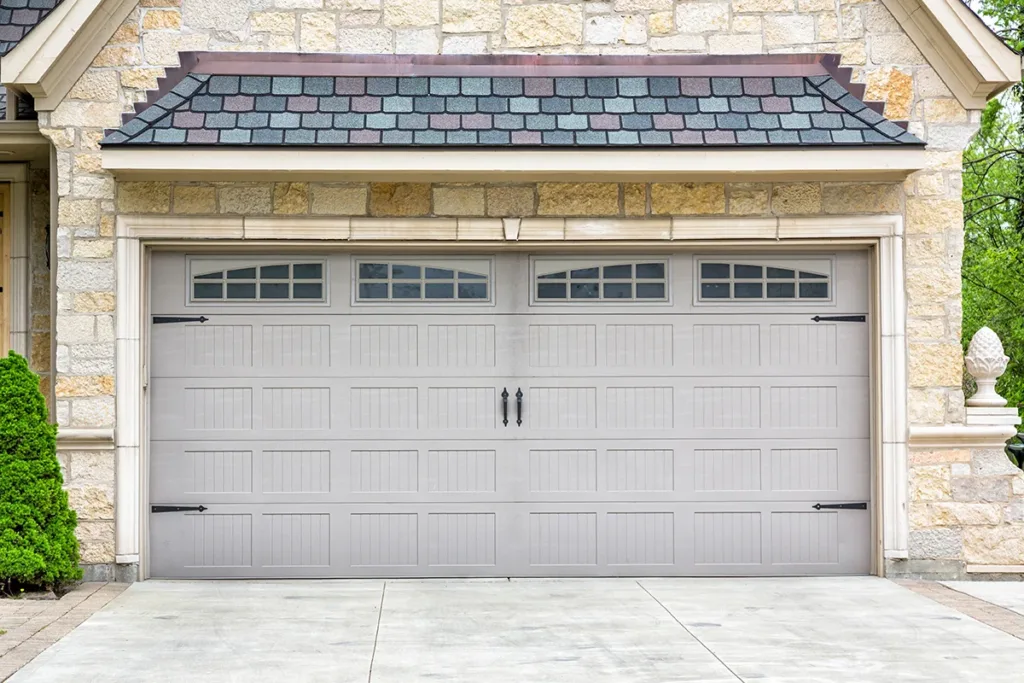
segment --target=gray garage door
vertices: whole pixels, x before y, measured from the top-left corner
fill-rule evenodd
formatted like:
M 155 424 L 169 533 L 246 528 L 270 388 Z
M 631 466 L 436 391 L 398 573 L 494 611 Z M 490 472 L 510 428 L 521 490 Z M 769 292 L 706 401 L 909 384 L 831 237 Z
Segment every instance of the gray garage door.
M 869 572 L 870 546 L 870 488 L 867 256 L 864 252 L 530 257 L 525 254 L 462 256 L 307 254 L 280 256 L 153 255 L 150 408 L 150 569 L 156 577 L 362 577 L 856 574 Z

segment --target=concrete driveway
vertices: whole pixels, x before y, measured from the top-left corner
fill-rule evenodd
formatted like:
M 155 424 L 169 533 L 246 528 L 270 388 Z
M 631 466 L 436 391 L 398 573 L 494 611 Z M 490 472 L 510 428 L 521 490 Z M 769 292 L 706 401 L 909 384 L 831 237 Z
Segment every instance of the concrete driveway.
M 1024 642 L 886 580 L 870 578 L 834 579 L 692 579 L 452 581 L 148 582 L 134 585 L 11 678 L 14 683 L 189 681 L 414 683 L 420 681 L 463 681 L 475 683 L 632 683 L 769 681 L 775 683 L 963 682 L 1006 683 L 1024 681 Z

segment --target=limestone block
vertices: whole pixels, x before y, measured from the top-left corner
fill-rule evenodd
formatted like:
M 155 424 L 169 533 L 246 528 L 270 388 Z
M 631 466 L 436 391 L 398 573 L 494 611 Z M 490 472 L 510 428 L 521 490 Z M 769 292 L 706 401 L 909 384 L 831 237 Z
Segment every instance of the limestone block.
M 618 185 L 614 183 L 540 183 L 538 187 L 538 214 L 544 216 L 606 216 L 619 214 L 619 198 Z
M 439 216 L 481 216 L 485 214 L 485 191 L 483 187 L 453 187 L 439 186 L 433 188 L 433 214 Z
M 317 215 L 362 216 L 367 214 L 367 188 L 363 186 L 342 186 L 320 185 L 315 184 L 311 186 L 312 202 L 312 213 Z
M 673 12 L 659 12 L 648 15 L 648 34 L 657 36 L 670 34 L 675 31 L 675 20 Z
M 645 216 L 647 212 L 646 185 L 634 183 L 630 183 L 623 186 L 624 205 L 625 215 L 630 216 Z
M 927 62 L 921 53 L 913 43 L 909 37 L 902 33 L 896 34 L 885 34 L 872 36 L 871 45 L 871 53 L 872 61 L 877 64 L 908 65 L 925 65 Z
M 177 10 L 153 9 L 148 11 L 143 15 L 142 30 L 177 30 L 181 28 L 182 20 L 182 14 Z M 196 3 L 189 3 L 189 8 Z
M 822 210 L 822 191 L 820 183 L 796 183 L 776 185 L 772 186 L 771 207 L 772 213 L 776 215 L 811 214 L 819 214 Z
M 558 4 L 539 4 L 533 5 L 507 7 L 505 25 L 505 39 L 508 47 L 533 47 L 563 45 L 578 45 L 582 43 L 583 21 L 582 6 L 577 4 L 568 5 Z
M 435 28 L 424 28 L 420 29 L 399 30 L 395 32 L 396 54 L 437 54 L 440 50 L 439 37 Z
M 516 217 L 532 216 L 536 214 L 535 201 L 535 188 L 531 186 L 487 186 L 486 192 L 487 216 Z
M 145 34 L 142 39 L 143 54 L 149 65 L 157 66 L 179 66 L 179 52 L 204 51 L 208 49 L 210 36 L 204 33 L 156 32 Z M 189 5 L 205 5 L 218 6 L 220 2 L 210 3 L 189 3 Z
M 69 92 L 67 98 L 72 99 L 87 100 L 99 102 L 113 102 L 118 101 L 120 95 L 118 74 L 114 71 L 95 69 L 88 69 Z
M 271 187 L 267 185 L 234 185 L 221 188 L 219 194 L 219 210 L 221 214 L 261 215 L 271 213 L 272 202 L 271 197 Z
M 76 528 L 76 535 L 79 541 L 80 559 L 83 564 L 113 563 L 115 559 L 114 532 L 114 523 L 110 521 L 81 521 Z
M 885 114 L 888 118 L 896 120 L 905 120 L 911 117 L 911 107 L 914 98 L 913 87 L 913 78 L 910 72 L 895 68 L 883 68 L 867 73 L 865 96 L 865 101 L 880 101 L 885 103 Z
M 440 21 L 440 3 L 435 1 L 413 0 L 383 0 L 383 21 L 386 26 L 397 27 L 421 27 L 438 25 Z
M 976 449 L 972 451 L 971 461 L 972 473 L 976 476 L 981 477 L 1007 475 L 1017 475 L 1021 472 L 1009 459 L 1004 450 L 1000 449 Z
M 785 45 L 795 45 L 813 43 L 815 39 L 815 29 L 813 16 L 807 15 L 782 15 L 776 16 L 772 15 L 764 17 L 764 30 L 765 44 L 769 47 L 773 47 Z
M 650 49 L 655 52 L 703 52 L 707 50 L 707 45 L 705 37 L 701 35 L 682 35 L 659 37 L 652 38 L 649 42 Z
M 70 507 L 76 511 L 80 521 L 91 520 L 113 519 L 114 512 L 113 496 L 107 489 L 95 486 L 71 487 L 67 489 Z
M 307 183 L 275 183 L 273 189 L 273 214 L 298 215 L 309 213 L 309 187 Z
M 374 54 L 384 54 L 392 52 L 392 33 L 388 29 L 376 28 L 347 28 L 337 31 L 337 42 L 346 52 Z
M 908 550 L 911 558 L 930 559 L 956 559 L 962 557 L 963 543 L 961 530 L 953 528 L 913 530 L 909 533 Z
M 442 0 L 442 30 L 447 33 L 478 33 L 499 31 L 501 27 L 501 0 Z
M 170 209 L 170 183 L 161 181 L 130 181 L 119 183 L 117 190 L 117 203 L 118 211 L 124 213 L 168 213 Z
M 217 213 L 216 200 L 216 188 L 212 186 L 184 185 L 178 185 L 173 187 L 173 211 L 177 214 L 213 214 Z
M 734 215 L 760 215 L 767 214 L 769 210 L 769 186 L 765 184 L 736 183 L 728 185 L 729 206 L 728 213 Z
M 901 208 L 901 185 L 888 184 L 825 184 L 823 188 L 823 205 L 825 212 L 831 214 L 854 213 L 898 213 Z
M 705 215 L 725 213 L 725 185 L 717 183 L 680 183 L 676 184 L 651 184 L 651 199 L 652 213 L 658 215 Z
M 906 212 L 905 229 L 907 234 L 922 233 L 938 233 L 953 229 L 962 230 L 963 212 L 963 205 L 960 199 L 926 199 L 914 197 L 906 200 Z
M 1008 501 L 1010 494 L 1010 482 L 1008 476 L 962 476 L 952 478 L 952 495 L 954 500 L 969 502 L 995 502 Z
M 257 12 L 252 14 L 250 26 L 252 30 L 256 32 L 264 32 L 276 34 L 293 35 L 296 27 L 296 19 L 294 14 L 285 12 Z
M 374 216 L 426 216 L 430 214 L 431 206 L 431 189 L 429 184 L 404 183 L 372 183 L 370 191 L 370 214 Z
M 75 398 L 70 401 L 71 407 L 71 427 L 109 427 L 115 424 L 115 409 L 113 396 L 98 397 Z
M 964 557 L 967 563 L 975 564 L 1020 565 L 1024 556 L 1024 525 L 1005 525 L 993 527 L 976 527 L 964 529 Z
M 909 480 L 909 500 L 914 502 L 929 501 L 950 500 L 952 491 L 949 468 L 944 465 L 926 465 L 911 468 Z
M 723 34 L 710 36 L 708 40 L 708 49 L 710 54 L 760 54 L 763 50 L 762 36 L 758 34 L 733 35 Z
M 908 344 L 908 375 L 910 386 L 919 387 L 960 386 L 963 375 L 963 358 L 961 346 L 956 343 L 921 343 L 913 342 Z
M 332 52 L 338 49 L 339 35 L 335 14 L 326 12 L 308 12 L 301 15 L 300 34 L 300 46 L 303 51 L 314 52 Z
M 684 3 L 677 6 L 675 19 L 678 32 L 684 33 L 702 33 L 712 31 L 720 31 L 728 29 L 729 21 L 729 3 L 704 3 Z
M 647 21 L 642 15 L 619 15 L 605 16 L 589 17 L 586 22 L 585 33 L 585 40 L 587 44 L 604 45 L 629 44 L 642 44 L 647 42 Z

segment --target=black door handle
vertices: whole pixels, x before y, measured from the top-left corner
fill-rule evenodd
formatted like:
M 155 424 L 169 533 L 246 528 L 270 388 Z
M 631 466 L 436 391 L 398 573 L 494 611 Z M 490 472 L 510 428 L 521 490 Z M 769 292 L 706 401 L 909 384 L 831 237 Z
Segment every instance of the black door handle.
M 521 426 L 522 422 L 523 393 L 520 388 L 517 388 L 516 396 L 517 410 L 517 425 Z
M 502 403 L 503 425 L 507 426 L 508 422 L 508 400 L 509 394 L 507 388 L 503 388 L 501 395 Z

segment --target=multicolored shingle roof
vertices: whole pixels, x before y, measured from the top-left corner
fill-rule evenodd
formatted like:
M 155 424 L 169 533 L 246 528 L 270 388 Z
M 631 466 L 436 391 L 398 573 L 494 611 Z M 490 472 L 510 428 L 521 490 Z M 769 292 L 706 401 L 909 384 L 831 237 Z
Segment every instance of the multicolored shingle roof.
M 103 145 L 346 146 L 582 147 L 829 146 L 922 145 L 922 141 L 879 113 L 879 108 L 866 105 L 829 72 L 799 74 L 767 64 L 759 72 L 746 66 L 730 76 L 727 64 L 706 75 L 699 69 L 676 68 L 677 76 L 660 67 L 647 76 L 635 65 L 618 69 L 613 61 L 588 75 L 547 75 L 535 68 L 472 76 L 454 69 L 452 75 L 316 75 L 189 72 L 165 93 L 127 117 L 120 129 L 108 132 Z
M 33 29 L 40 23 L 60 4 L 63 0 L 0 0 L 0 56 L 6 55 Z

